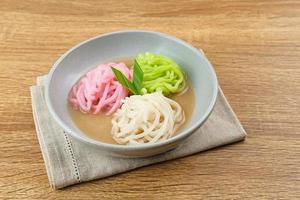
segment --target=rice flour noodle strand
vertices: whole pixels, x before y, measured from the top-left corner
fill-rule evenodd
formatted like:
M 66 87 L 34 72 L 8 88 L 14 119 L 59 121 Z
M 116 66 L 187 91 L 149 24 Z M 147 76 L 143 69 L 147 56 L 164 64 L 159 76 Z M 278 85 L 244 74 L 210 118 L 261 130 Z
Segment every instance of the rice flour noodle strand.
M 111 63 L 99 65 L 97 68 L 91 70 L 76 83 L 73 87 L 69 95 L 69 101 L 73 106 L 74 108 L 86 113 L 91 113 L 96 114 L 102 111 L 106 111 L 108 116 L 109 115 L 116 111 L 121 105 L 121 100 L 128 96 L 128 90 L 119 83 L 116 79 L 110 67 L 114 67 L 122 72 L 128 79 L 132 80 L 132 72 L 128 69 L 124 63 L 118 63 L 120 64 Z
M 186 84 L 185 75 L 178 64 L 170 58 L 162 55 L 155 54 L 148 52 L 143 54 L 139 54 L 136 58 L 140 66 L 144 73 L 143 87 L 142 92 L 145 93 L 151 93 L 160 91 L 166 96 L 170 95 L 169 94 L 181 92 L 186 88 Z
M 184 112 L 180 105 L 176 102 L 166 97 L 160 92 L 155 92 L 157 93 L 146 94 L 142 96 L 140 95 L 135 95 L 125 98 L 124 102 L 121 108 L 117 110 L 114 114 L 112 120 L 112 135 L 115 140 L 120 144 L 133 145 L 138 144 L 149 143 L 153 143 L 165 140 L 173 136 L 177 129 L 184 123 L 185 119 Z

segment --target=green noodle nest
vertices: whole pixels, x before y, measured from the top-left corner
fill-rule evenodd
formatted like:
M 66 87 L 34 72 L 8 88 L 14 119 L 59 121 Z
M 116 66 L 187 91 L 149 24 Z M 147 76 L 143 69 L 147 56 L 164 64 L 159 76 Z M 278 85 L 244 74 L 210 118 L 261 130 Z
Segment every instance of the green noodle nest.
M 171 59 L 167 57 L 147 52 L 143 54 L 139 54 L 136 59 L 144 73 L 144 77 L 142 85 L 142 92 L 143 94 L 147 93 L 151 93 L 161 91 L 163 95 L 167 96 L 172 93 L 177 93 L 182 91 L 186 86 L 185 73 L 181 70 L 180 66 Z

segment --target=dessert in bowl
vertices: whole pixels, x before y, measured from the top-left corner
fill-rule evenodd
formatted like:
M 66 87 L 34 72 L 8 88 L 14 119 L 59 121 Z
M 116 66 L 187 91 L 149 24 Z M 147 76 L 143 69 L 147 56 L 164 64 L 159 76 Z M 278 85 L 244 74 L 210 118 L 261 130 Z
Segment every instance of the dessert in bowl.
M 111 155 L 127 157 L 143 157 L 158 154 L 175 148 L 191 135 L 206 121 L 214 106 L 218 92 L 218 84 L 216 75 L 211 65 L 204 55 L 195 48 L 180 39 L 158 32 L 133 30 L 109 33 L 87 40 L 73 47 L 58 59 L 51 70 L 47 81 L 45 98 L 50 112 L 59 125 L 71 136 L 81 141 L 98 148 Z

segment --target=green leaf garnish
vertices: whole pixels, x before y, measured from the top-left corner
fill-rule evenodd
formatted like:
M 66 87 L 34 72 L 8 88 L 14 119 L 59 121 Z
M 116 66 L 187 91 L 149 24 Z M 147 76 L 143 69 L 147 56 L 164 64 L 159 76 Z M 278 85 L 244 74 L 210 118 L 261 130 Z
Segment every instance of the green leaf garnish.
M 133 74 L 133 83 L 135 87 L 139 92 L 139 94 L 141 93 L 142 85 L 144 74 L 142 70 L 137 61 L 137 60 L 134 61 Z
M 121 84 L 129 89 L 132 93 L 137 95 L 141 94 L 142 85 L 144 74 L 142 70 L 137 61 L 137 60 L 134 61 L 133 70 L 133 80 L 131 83 L 128 79 L 121 71 L 113 67 L 112 68 L 113 73 L 114 73 L 116 78 L 119 82 Z

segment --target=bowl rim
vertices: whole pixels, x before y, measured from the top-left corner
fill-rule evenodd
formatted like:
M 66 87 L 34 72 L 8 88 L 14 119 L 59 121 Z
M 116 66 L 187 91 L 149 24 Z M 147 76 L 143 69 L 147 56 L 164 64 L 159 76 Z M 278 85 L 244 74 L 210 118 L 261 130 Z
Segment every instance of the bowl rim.
M 83 41 L 72 47 L 57 59 L 57 60 L 53 65 L 48 75 L 45 88 L 45 99 L 48 109 L 52 116 L 55 120 L 62 128 L 66 133 L 83 142 L 107 149 L 106 151 L 139 150 L 150 149 L 167 145 L 183 139 L 189 136 L 204 123 L 211 113 L 215 105 L 218 94 L 218 82 L 216 74 L 211 64 L 204 54 L 202 53 L 196 48 L 190 44 L 174 36 L 159 32 L 146 30 L 120 30 L 122 31 L 117 31 L 101 34 Z M 215 83 L 213 86 L 213 95 L 212 100 L 206 110 L 203 116 L 199 119 L 193 125 L 189 127 L 185 130 L 166 140 L 155 143 L 148 143 L 141 145 L 123 145 L 106 143 L 95 140 L 91 138 L 85 137 L 87 138 L 82 137 L 78 134 L 74 133 L 75 131 L 68 127 L 58 115 L 54 110 L 52 103 L 50 99 L 50 84 L 54 73 L 58 66 L 65 57 L 73 51 L 85 44 L 94 40 L 104 37 L 112 35 L 122 34 L 125 33 L 143 33 L 152 34 L 171 40 L 180 44 L 190 49 L 199 56 L 203 58 L 207 65 L 209 70 L 212 75 L 213 82 Z

